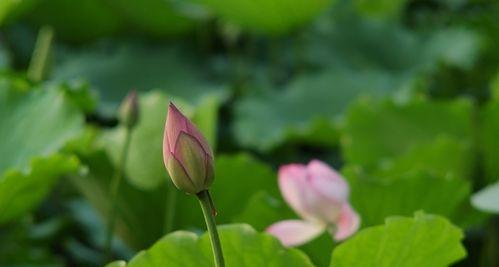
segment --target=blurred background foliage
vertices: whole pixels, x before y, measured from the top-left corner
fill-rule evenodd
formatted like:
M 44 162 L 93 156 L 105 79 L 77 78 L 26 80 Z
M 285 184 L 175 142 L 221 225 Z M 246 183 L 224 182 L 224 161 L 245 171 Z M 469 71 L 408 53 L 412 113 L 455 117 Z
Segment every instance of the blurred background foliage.
M 106 221 L 111 207 L 109 189 L 124 141 L 124 126 L 116 119 L 117 106 L 131 88 L 140 91 L 140 121 L 132 135 L 125 176 L 117 201 L 118 237 L 113 245 L 114 258 L 129 259 L 138 251 L 147 248 L 165 234 L 180 229 L 202 233 L 204 225 L 195 199 L 173 189 L 162 164 L 161 142 L 168 101 L 174 101 L 198 125 L 216 151 L 216 181 L 211 191 L 219 209 L 218 223 L 247 223 L 260 232 L 277 220 L 296 217 L 284 203 L 278 191 L 276 169 L 281 164 L 320 158 L 342 172 L 350 183 L 352 204 L 362 217 L 362 227 L 381 225 L 391 215 L 412 216 L 417 210 L 442 215 L 464 230 L 467 258 L 454 266 L 499 266 L 499 223 L 497 215 L 499 204 L 499 2 L 492 0 L 233 0 L 1 0 L 0 5 L 0 266 L 102 266 L 105 259 L 103 248 Z M 301 248 L 317 266 L 329 266 L 333 244 L 326 234 Z M 388 220 L 386 225 L 368 229 L 363 237 L 380 231 L 388 235 L 399 222 Z M 332 265 L 347 266 L 345 247 L 334 251 Z M 234 226 L 225 230 L 229 234 L 240 229 Z M 415 223 L 425 220 L 418 214 Z

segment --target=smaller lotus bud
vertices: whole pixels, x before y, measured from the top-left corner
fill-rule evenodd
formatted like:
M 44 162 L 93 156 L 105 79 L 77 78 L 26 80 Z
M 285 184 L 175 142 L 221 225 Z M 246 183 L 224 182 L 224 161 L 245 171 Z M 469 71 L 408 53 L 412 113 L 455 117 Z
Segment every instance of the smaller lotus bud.
M 204 137 L 189 119 L 188 119 L 170 102 L 164 133 L 163 148 L 164 164 L 173 182 L 178 189 L 191 194 L 196 194 L 209 188 L 213 181 L 213 153 L 208 143 Z
M 129 92 L 129 93 L 125 98 L 122 103 L 120 107 L 120 121 L 128 128 L 133 128 L 136 124 L 138 120 L 139 116 L 139 106 L 137 92 L 133 90 Z

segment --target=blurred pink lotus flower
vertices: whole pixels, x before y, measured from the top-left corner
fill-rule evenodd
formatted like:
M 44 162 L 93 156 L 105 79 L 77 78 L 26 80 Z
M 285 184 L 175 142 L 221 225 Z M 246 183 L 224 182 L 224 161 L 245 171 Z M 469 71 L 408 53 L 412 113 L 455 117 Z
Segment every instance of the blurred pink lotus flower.
M 213 182 L 213 154 L 211 148 L 205 138 L 193 124 L 170 102 L 165 128 L 163 143 L 163 156 L 165 166 L 172 180 L 176 187 L 183 191 L 191 194 L 195 194 L 208 189 Z
M 275 236 L 286 246 L 297 246 L 308 242 L 321 234 L 325 231 L 329 231 L 335 240 L 342 240 L 350 236 L 358 230 L 360 223 L 360 219 L 358 215 L 352 208 L 348 202 L 349 190 L 347 182 L 342 178 L 340 174 L 326 164 L 318 160 L 312 160 L 308 165 L 296 164 L 291 164 L 282 166 L 279 171 L 279 186 L 282 194 L 285 200 L 290 206 L 303 220 L 285 220 L 276 223 L 267 228 L 267 232 Z

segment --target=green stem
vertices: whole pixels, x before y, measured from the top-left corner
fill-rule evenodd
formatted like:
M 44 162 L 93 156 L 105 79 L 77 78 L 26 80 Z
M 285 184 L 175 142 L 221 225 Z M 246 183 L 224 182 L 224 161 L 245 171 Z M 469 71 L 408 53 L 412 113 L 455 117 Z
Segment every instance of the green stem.
M 125 130 L 125 142 L 122 149 L 121 157 L 116 170 L 112 179 L 110 187 L 110 197 L 111 201 L 110 212 L 108 220 L 106 236 L 105 243 L 105 250 L 106 260 L 111 260 L 111 249 L 116 221 L 117 211 L 117 197 L 119 190 L 125 167 L 129 149 L 131 139 L 131 135 L 132 129 L 128 127 Z
M 197 196 L 201 206 L 207 227 L 208 232 L 209 232 L 212 245 L 212 249 L 214 256 L 215 263 L 215 267 L 223 267 L 225 266 L 222 249 L 216 225 L 215 218 L 215 208 L 212 201 L 208 190 L 198 192 Z
M 173 184 L 169 184 L 168 191 L 165 214 L 164 231 L 165 234 L 171 232 L 173 229 L 175 213 L 176 202 L 177 198 L 177 191 L 178 191 Z
M 51 26 L 43 26 L 39 31 L 30 63 L 27 71 L 27 75 L 29 79 L 35 82 L 39 82 L 43 80 L 45 75 L 47 71 L 48 61 L 53 40 L 54 32 Z

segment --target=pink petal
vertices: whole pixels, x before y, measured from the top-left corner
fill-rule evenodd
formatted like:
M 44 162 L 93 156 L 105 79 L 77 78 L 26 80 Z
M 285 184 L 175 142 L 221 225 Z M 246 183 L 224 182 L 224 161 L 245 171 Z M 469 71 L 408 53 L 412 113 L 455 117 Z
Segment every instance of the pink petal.
M 180 112 L 176 106 L 171 102 L 168 109 L 167 121 L 166 119 L 164 138 L 163 143 L 163 150 L 167 149 L 171 152 L 174 152 L 175 148 L 175 144 L 178 137 L 181 132 L 185 132 L 194 137 L 201 145 L 205 153 L 212 157 L 213 155 L 211 148 L 205 138 L 192 122 Z
M 326 197 L 332 200 L 339 202 L 346 202 L 348 198 L 349 192 L 349 188 L 347 183 L 340 174 L 326 164 L 321 161 L 317 160 L 312 160 L 307 166 L 307 170 L 309 174 L 310 182 L 314 188 L 316 190 L 321 194 Z
M 279 186 L 282 194 L 285 200 L 296 213 L 306 220 L 327 224 L 335 224 L 339 217 L 339 215 L 343 202 L 333 199 L 327 197 L 319 191 L 315 189 L 311 182 L 313 179 L 308 171 L 308 169 L 305 165 L 297 164 L 289 164 L 281 167 L 279 171 Z
M 266 232 L 267 232 L 279 239 L 283 244 L 285 246 L 298 246 L 307 242 L 313 239 L 319 235 L 323 232 L 325 228 L 321 225 L 299 220 L 284 220 L 276 223 L 267 228 Z
M 360 225 L 360 218 L 358 214 L 354 211 L 350 205 L 345 203 L 342 207 L 340 217 L 338 221 L 336 226 L 337 230 L 334 235 L 334 239 L 339 241 L 347 238 L 357 231 Z
M 307 184 L 307 176 L 306 167 L 301 164 L 291 164 L 282 166 L 279 170 L 278 179 L 280 191 L 288 205 L 299 215 L 303 218 L 309 219 L 314 218 L 312 207 L 313 203 L 314 193 Z
M 164 146 L 167 145 L 167 149 L 171 152 L 174 152 L 174 147 L 177 139 L 180 132 L 188 132 L 187 124 L 188 120 L 176 107 L 173 103 L 170 103 L 168 110 L 167 118 L 165 126 L 164 142 Z

